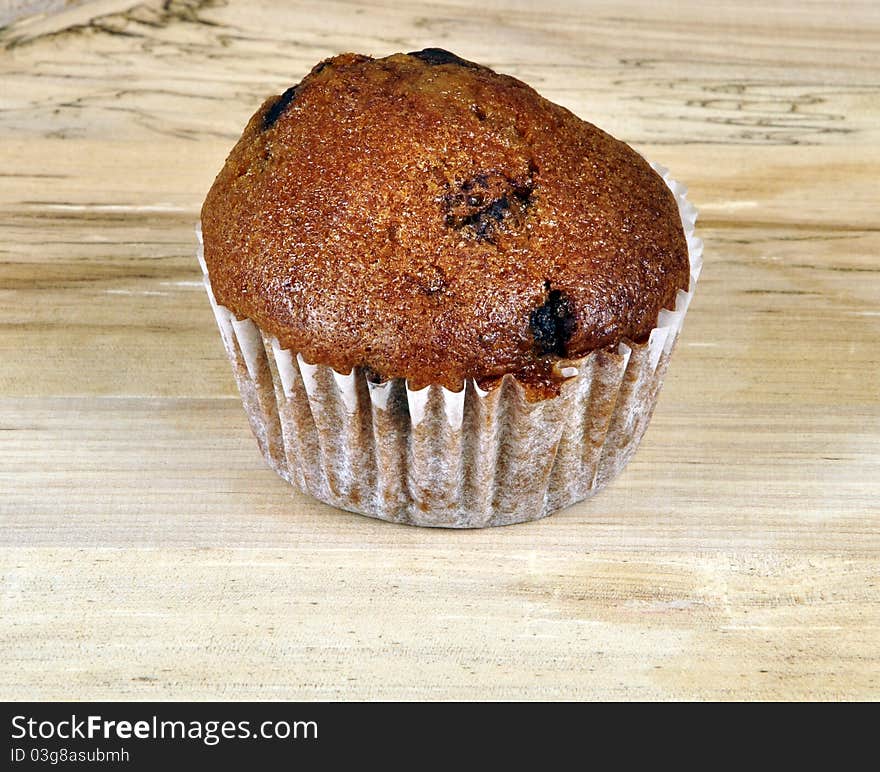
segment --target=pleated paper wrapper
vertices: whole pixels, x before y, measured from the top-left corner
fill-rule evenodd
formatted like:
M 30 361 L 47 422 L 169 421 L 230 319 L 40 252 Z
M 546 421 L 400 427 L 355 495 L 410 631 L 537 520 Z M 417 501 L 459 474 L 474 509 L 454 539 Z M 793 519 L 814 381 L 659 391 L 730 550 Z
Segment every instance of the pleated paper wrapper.
M 422 526 L 469 528 L 503 525 L 538 519 L 595 494 L 621 471 L 636 449 L 652 415 L 671 354 L 696 286 L 702 264 L 702 243 L 695 235 L 696 209 L 686 201 L 686 188 L 670 178 L 667 169 L 653 164 L 676 197 L 688 245 L 691 273 L 688 291 L 678 291 L 674 309 L 663 311 L 645 344 L 621 343 L 615 352 L 601 350 L 565 363 L 564 375 L 569 375 L 557 397 L 529 403 L 519 382 L 510 375 L 486 392 L 471 379 L 459 393 L 434 385 L 415 391 L 402 379 L 376 384 L 359 367 L 344 375 L 326 366 L 309 364 L 298 353 L 283 349 L 250 319 L 241 320 L 215 300 L 205 264 L 199 227 L 199 256 L 207 290 L 253 433 L 268 464 L 283 478 L 303 492 L 336 507 L 390 521 Z

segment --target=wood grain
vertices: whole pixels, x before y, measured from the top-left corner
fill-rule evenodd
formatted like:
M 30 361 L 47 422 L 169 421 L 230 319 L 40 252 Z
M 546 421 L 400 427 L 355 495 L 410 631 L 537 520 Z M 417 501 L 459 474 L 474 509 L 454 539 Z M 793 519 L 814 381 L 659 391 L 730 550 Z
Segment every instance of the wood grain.
M 12 22 L 0 37 L 0 698 L 538 699 L 880 699 L 880 280 L 877 181 L 880 171 L 880 11 L 876 3 L 683 3 L 481 2 L 339 2 L 305 3 L 97 0 Z M 295 493 L 265 467 L 247 427 L 195 264 L 193 226 L 205 193 L 242 126 L 265 95 L 283 91 L 320 58 L 348 49 L 379 55 L 437 44 L 517 76 L 666 165 L 690 185 L 707 251 L 704 271 L 651 428 L 629 469 L 600 497 L 538 523 L 480 532 L 424 531 L 341 513 Z

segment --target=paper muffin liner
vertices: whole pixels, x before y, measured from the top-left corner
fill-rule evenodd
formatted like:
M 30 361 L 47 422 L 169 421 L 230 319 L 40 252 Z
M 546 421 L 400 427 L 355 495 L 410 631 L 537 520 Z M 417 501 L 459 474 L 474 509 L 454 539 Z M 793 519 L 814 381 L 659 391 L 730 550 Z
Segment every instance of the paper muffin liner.
M 376 384 L 359 367 L 344 375 L 326 366 L 307 363 L 300 354 L 284 349 L 250 319 L 240 319 L 215 300 L 204 260 L 200 226 L 197 231 L 206 288 L 251 426 L 266 461 L 283 479 L 316 498 L 339 508 L 390 521 L 423 526 L 469 528 L 503 525 L 538 519 L 593 495 L 615 477 L 633 455 L 649 423 L 668 363 L 702 268 L 702 241 L 695 236 L 696 209 L 686 200 L 686 187 L 671 179 L 665 167 L 653 165 L 676 197 L 688 245 L 691 274 L 688 292 L 679 291 L 673 310 L 663 310 L 646 343 L 622 342 L 615 352 L 600 350 L 568 363 L 559 396 L 529 403 L 521 384 L 510 374 L 487 392 L 470 379 L 458 393 L 435 384 L 415 391 L 402 379 Z

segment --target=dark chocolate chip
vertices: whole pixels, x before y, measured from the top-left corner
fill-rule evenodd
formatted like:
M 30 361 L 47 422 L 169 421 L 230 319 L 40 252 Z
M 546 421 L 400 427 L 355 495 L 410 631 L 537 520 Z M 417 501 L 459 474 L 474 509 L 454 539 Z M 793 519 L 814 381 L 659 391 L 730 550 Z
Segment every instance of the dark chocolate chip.
M 507 196 L 503 196 L 491 202 L 491 203 L 471 217 L 474 222 L 468 223 L 473 225 L 478 240 L 485 241 L 491 241 L 491 233 L 496 224 L 501 223 L 511 207 Z
M 549 290 L 549 281 L 546 286 L 549 291 L 545 302 L 530 314 L 530 328 L 539 354 L 553 354 L 563 357 L 567 354 L 567 344 L 574 333 L 576 326 L 573 306 L 567 295 L 562 290 Z
M 507 196 L 505 195 L 495 200 L 487 207 L 483 211 L 483 219 L 491 219 L 496 222 L 500 222 L 510 208 L 510 204 Z
M 464 60 L 449 51 L 439 48 L 427 48 L 414 52 L 409 52 L 408 55 L 419 59 L 427 64 L 434 66 L 436 65 L 453 64 L 464 67 L 473 68 L 478 67 L 474 63 Z
M 534 189 L 534 185 L 531 180 L 530 180 L 523 184 L 515 186 L 512 192 L 512 197 L 524 208 L 529 206 L 532 202 L 532 198 Z
M 506 228 L 522 226 L 527 208 L 531 205 L 534 186 L 533 180 L 519 181 L 495 174 L 491 176 L 485 173 L 480 173 L 461 183 L 459 191 L 447 194 L 443 199 L 446 210 L 445 223 L 448 227 L 467 230 L 480 241 L 492 242 L 495 229 L 503 223 Z
M 266 112 L 263 118 L 262 127 L 264 131 L 272 127 L 281 116 L 286 109 L 294 100 L 298 92 L 300 84 L 287 89 Z
M 445 218 L 446 225 L 459 230 L 467 228 L 471 230 L 479 241 L 491 241 L 491 233 L 496 224 L 501 222 L 509 210 L 509 201 L 505 195 L 483 206 L 481 198 L 477 204 L 471 203 L 472 197 L 468 198 L 467 202 L 468 208 L 464 214 L 448 213 Z M 449 203 L 453 205 L 458 202 L 454 199 Z M 482 207 L 473 211 L 469 210 L 475 207 Z

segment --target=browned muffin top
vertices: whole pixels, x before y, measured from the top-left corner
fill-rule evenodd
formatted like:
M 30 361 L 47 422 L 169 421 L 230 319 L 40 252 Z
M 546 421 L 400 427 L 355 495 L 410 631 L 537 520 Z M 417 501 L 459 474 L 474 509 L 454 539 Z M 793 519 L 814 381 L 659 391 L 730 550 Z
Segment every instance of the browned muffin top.
M 250 317 L 283 346 L 343 373 L 362 365 L 374 379 L 408 378 L 414 389 L 434 382 L 456 390 L 471 376 L 485 386 L 510 372 L 545 397 L 558 391 L 558 363 L 625 340 L 641 341 L 656 324 L 660 309 L 673 307 L 676 290 L 688 288 L 687 246 L 674 197 L 663 181 L 634 150 L 515 80 L 436 48 L 379 59 L 348 53 L 319 63 L 301 83 L 266 101 L 251 119 L 206 198 L 201 214 L 206 262 L 216 299 L 240 317 Z

